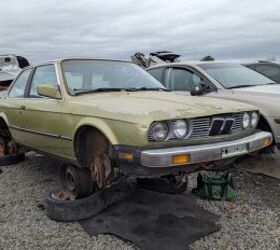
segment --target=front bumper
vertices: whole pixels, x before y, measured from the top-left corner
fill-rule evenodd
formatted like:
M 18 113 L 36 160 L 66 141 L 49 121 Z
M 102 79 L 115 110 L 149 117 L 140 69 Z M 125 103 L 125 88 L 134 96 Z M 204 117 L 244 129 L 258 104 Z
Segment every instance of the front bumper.
M 271 133 L 262 131 L 240 139 L 215 143 L 185 146 L 168 148 L 152 149 L 143 149 L 139 148 L 135 149 L 124 146 L 117 148 L 116 160 L 118 165 L 131 175 L 132 174 L 145 176 L 156 171 L 157 175 L 161 175 L 161 172 L 165 174 L 171 173 L 175 171 L 186 171 L 188 166 L 205 162 L 211 162 L 244 155 L 258 150 L 270 145 L 273 140 Z M 186 156 L 187 162 L 181 163 L 174 163 L 174 156 Z M 133 155 L 130 159 L 120 159 L 124 154 Z
M 263 141 L 269 137 L 270 143 L 272 142 L 272 135 L 268 132 L 259 132 L 255 134 L 238 140 L 221 142 L 209 144 L 190 146 L 171 148 L 146 150 L 142 151 L 141 156 L 141 165 L 148 167 L 166 167 L 175 166 L 172 163 L 172 156 L 188 154 L 190 159 L 187 164 L 194 164 L 198 163 L 215 161 L 232 157 L 239 156 L 264 148 Z M 230 153 L 228 148 L 232 149 L 236 148 L 241 150 L 232 150 Z

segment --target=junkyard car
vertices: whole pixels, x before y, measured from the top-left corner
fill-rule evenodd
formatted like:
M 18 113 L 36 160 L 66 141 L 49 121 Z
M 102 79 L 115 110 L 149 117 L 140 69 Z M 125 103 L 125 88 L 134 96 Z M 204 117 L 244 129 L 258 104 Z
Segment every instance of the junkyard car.
M 16 77 L 19 72 L 20 72 L 22 68 L 23 68 L 30 65 L 28 61 L 25 57 L 13 55 L 14 54 L 10 54 L 6 55 L 0 55 L 0 91 L 2 90 L 6 90 L 7 88 Z
M 274 136 L 273 145 L 277 145 L 280 150 L 280 111 L 279 107 L 280 93 L 280 85 L 268 78 L 258 73 L 239 64 L 232 63 L 210 62 L 177 62 L 173 63 L 166 63 L 148 68 L 148 72 L 165 85 L 169 89 L 180 92 L 180 95 L 184 93 L 201 96 L 209 96 L 231 100 L 241 101 L 256 106 L 260 111 L 260 119 L 258 127 L 263 130 L 272 132 Z
M 269 78 L 275 82 L 280 83 L 280 63 L 275 61 L 261 61 L 257 63 L 253 63 L 245 64 L 243 65 L 262 74 Z
M 57 157 L 66 163 L 63 174 L 63 179 L 68 190 L 80 196 L 88 194 L 96 187 L 101 188 L 108 186 L 113 176 L 113 169 L 120 169 L 127 174 L 142 177 L 156 177 L 172 174 L 177 176 L 181 173 L 195 171 L 200 163 L 207 165 L 212 162 L 246 154 L 267 146 L 272 142 L 271 133 L 256 130 L 258 111 L 251 105 L 220 99 L 179 96 L 166 90 L 160 83 L 139 67 L 129 62 L 109 60 L 64 59 L 25 68 L 10 87 L 6 96 L 0 100 L 0 112 L 1 138 L 4 154 L 12 154 L 20 150 L 32 150 Z

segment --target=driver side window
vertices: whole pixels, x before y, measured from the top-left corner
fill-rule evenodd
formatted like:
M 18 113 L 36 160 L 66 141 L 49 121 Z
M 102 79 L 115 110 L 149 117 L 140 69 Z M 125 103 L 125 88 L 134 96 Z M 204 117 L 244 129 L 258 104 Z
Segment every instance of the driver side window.
M 33 98 L 40 97 L 37 92 L 37 86 L 40 84 L 51 84 L 55 86 L 56 87 L 58 87 L 58 83 L 56 75 L 55 66 L 53 65 L 46 65 L 44 66 L 40 66 L 35 69 L 35 73 L 34 73 L 30 88 L 30 92 L 29 97 Z
M 168 80 L 168 85 L 169 89 L 174 90 L 191 91 L 197 86 L 201 83 L 201 78 L 196 74 L 192 72 L 185 69 L 177 68 L 171 68 Z
M 23 98 L 24 96 L 25 90 L 29 77 L 31 70 L 32 69 L 28 69 L 24 71 L 23 71 L 17 79 L 13 85 L 11 91 L 9 93 L 8 97 L 13 98 Z

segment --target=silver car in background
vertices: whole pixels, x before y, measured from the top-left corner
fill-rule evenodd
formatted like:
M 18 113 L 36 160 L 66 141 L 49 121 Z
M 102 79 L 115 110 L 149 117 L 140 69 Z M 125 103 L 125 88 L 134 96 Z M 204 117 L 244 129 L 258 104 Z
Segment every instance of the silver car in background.
M 258 127 L 263 130 L 272 132 L 274 136 L 274 144 L 280 150 L 280 84 L 279 84 L 257 72 L 236 63 L 212 62 L 174 62 L 159 64 L 146 69 L 149 73 L 161 82 L 168 88 L 181 94 L 188 94 L 200 96 L 209 96 L 219 98 L 235 100 L 251 104 L 259 108 L 261 115 Z

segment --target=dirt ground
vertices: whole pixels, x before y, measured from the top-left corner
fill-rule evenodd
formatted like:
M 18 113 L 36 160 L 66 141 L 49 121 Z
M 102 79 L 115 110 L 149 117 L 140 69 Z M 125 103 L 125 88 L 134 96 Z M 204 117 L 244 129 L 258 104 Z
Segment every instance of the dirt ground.
M 77 223 L 59 223 L 51 220 L 45 215 L 44 206 L 44 199 L 47 192 L 59 186 L 58 176 L 59 168 L 59 162 L 34 154 L 29 154 L 24 162 L 1 168 L 3 172 L 0 175 L 0 249 L 116 249 L 136 249 L 133 245 L 114 236 L 108 235 L 102 235 L 95 237 L 88 236 Z M 280 180 L 260 175 L 250 173 L 239 167 L 233 174 L 238 197 L 234 203 L 196 200 L 201 206 L 221 216 L 220 222 L 221 230 L 194 243 L 190 248 L 195 249 L 280 249 Z M 190 186 L 187 193 L 195 186 L 196 174 L 190 176 Z M 280 160 L 276 159 L 275 164 L 280 167 Z M 241 164 L 250 164 L 246 161 Z

